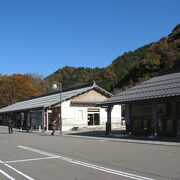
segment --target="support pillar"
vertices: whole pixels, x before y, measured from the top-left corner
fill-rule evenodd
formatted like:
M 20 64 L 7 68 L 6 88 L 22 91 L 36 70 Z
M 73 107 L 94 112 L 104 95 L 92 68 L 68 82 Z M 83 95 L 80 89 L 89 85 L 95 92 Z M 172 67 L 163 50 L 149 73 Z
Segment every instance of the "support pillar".
M 172 122 L 173 120 L 172 124 L 173 122 L 174 135 L 178 138 L 180 138 L 180 119 L 178 117 L 178 112 L 177 103 L 178 102 L 174 101 L 172 103 Z
M 24 123 L 25 123 L 24 120 L 25 120 L 24 116 L 24 112 L 21 112 L 20 115 L 20 131 L 22 131 Z
M 42 112 L 42 132 L 46 131 L 45 130 L 45 109 L 43 107 Z
M 107 116 L 106 129 L 106 135 L 109 135 L 111 132 L 111 114 L 113 107 L 113 105 L 109 105 L 107 108 Z
M 152 106 L 152 111 L 151 126 L 151 136 L 150 134 L 149 138 L 155 138 L 153 137 L 157 136 L 157 126 L 158 116 L 158 112 L 157 103 L 153 103 Z
M 30 116 L 30 111 L 26 112 L 26 132 L 29 132 L 30 124 L 31 123 L 30 120 L 31 119 Z
M 46 120 L 47 118 L 46 123 L 46 131 L 49 131 L 49 110 L 47 108 L 47 111 Z
M 126 104 L 125 107 L 125 115 L 126 129 L 126 133 L 128 136 L 131 132 L 131 105 L 130 104 Z
M 29 129 L 31 133 L 33 129 L 32 115 L 32 111 L 30 109 L 29 114 Z

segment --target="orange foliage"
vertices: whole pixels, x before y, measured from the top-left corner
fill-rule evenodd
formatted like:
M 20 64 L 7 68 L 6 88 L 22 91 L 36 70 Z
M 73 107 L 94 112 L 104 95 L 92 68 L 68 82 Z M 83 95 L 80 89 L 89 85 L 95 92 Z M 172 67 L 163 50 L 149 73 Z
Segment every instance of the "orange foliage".
M 3 76 L 2 74 L 0 77 L 0 107 L 2 107 L 25 99 L 30 97 L 39 95 L 42 93 L 42 89 L 41 86 L 33 81 L 33 77 L 29 75 L 14 74 L 9 76 L 5 75 Z

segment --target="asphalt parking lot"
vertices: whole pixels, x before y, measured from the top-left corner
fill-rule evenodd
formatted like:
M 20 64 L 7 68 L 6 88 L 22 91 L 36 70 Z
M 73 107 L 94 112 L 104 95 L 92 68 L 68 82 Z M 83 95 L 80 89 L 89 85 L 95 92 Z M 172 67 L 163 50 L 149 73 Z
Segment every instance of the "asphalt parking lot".
M 7 134 L 7 130 L 6 127 L 0 128 L 0 140 L 1 144 L 0 153 L 0 179 L 3 180 L 9 179 L 13 180 L 15 179 L 22 180 L 27 179 L 32 180 L 57 179 L 80 180 L 101 179 L 103 180 L 110 179 L 114 180 L 119 179 L 144 179 L 148 180 L 157 179 L 180 179 L 180 147 L 178 146 L 147 144 L 129 143 L 96 138 L 94 139 L 66 136 L 61 136 L 58 134 L 51 136 L 49 134 L 35 133 L 24 133 L 15 131 L 14 134 Z

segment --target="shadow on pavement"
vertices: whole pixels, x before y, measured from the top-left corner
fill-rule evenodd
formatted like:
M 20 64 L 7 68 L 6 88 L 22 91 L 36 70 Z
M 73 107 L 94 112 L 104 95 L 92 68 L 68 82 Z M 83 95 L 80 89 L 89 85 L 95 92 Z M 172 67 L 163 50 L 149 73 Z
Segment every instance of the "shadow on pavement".
M 155 141 L 159 141 L 174 142 L 180 142 L 180 139 L 176 137 L 159 137 L 157 136 L 153 138 L 152 139 L 146 136 L 139 136 L 131 135 L 127 135 L 125 130 L 113 130 L 112 133 L 107 136 L 106 133 L 106 131 L 100 130 L 94 130 L 96 131 L 92 130 L 94 131 L 82 131 L 84 132 L 79 131 L 75 131 L 67 133 L 67 135 L 81 136 L 94 137 L 112 138 L 120 139 L 139 140 Z

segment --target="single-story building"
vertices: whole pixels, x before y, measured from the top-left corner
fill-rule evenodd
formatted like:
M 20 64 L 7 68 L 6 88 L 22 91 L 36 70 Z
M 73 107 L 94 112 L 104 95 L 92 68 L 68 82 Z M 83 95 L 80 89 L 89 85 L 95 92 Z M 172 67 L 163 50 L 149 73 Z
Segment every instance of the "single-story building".
M 96 104 L 101 101 L 103 101 L 113 96 L 113 95 L 105 90 L 94 83 L 89 84 L 65 90 L 61 92 L 55 92 L 37 97 L 16 103 L 0 109 L 0 124 L 7 125 L 8 119 L 10 116 L 15 122 L 15 126 L 23 129 L 30 130 L 36 129 L 37 130 L 41 129 L 44 130 L 48 130 L 52 127 L 50 125 L 53 120 L 56 120 L 57 124 L 57 129 L 62 129 L 62 131 L 66 131 L 72 129 L 76 129 L 86 127 L 86 128 L 105 127 L 107 119 L 107 113 L 105 108 L 97 107 Z M 121 128 L 121 106 L 118 105 L 113 108 L 112 115 L 112 119 L 113 127 L 117 127 Z
M 107 106 L 109 116 L 108 123 L 110 126 L 111 122 L 111 108 L 115 105 L 119 104 L 125 106 L 125 111 L 126 129 L 128 133 L 135 135 L 143 135 L 151 137 L 158 136 L 176 137 L 180 137 L 180 71 L 175 73 L 167 74 L 158 76 L 144 82 L 116 95 L 116 96 L 110 98 L 98 104 L 100 106 Z M 110 128 L 109 132 L 112 130 Z

